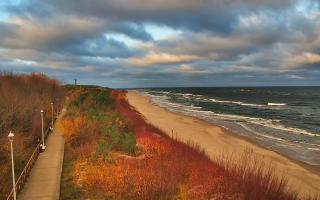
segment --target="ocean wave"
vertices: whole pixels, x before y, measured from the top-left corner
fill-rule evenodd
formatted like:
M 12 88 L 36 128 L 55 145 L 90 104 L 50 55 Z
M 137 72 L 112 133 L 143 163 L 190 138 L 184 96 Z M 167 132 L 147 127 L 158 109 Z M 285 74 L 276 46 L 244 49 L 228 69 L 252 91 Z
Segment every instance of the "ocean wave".
M 271 145 L 281 146 L 287 149 L 289 147 L 290 150 L 295 152 L 300 151 L 301 148 L 306 149 L 313 151 L 320 151 L 320 145 L 307 142 L 297 141 L 293 141 L 286 139 L 282 137 L 279 137 L 275 135 L 269 134 L 267 134 L 262 131 L 257 132 L 257 130 L 255 130 L 249 127 L 247 123 L 243 123 L 239 122 L 241 123 L 236 123 L 238 124 L 245 130 L 253 134 L 261 141 L 272 141 Z
M 302 141 L 294 141 L 292 142 L 304 144 L 312 146 L 317 146 L 314 148 L 316 148 L 320 149 L 320 144 L 316 144 Z
M 259 107 L 265 107 L 265 105 L 258 104 L 246 103 L 241 103 L 240 105 L 246 106 Z
M 273 136 L 260 133 L 255 133 L 257 132 L 253 130 L 246 125 L 247 124 L 241 123 L 237 123 L 240 125 L 245 129 L 251 132 L 258 134 L 260 136 L 262 136 L 269 139 L 280 141 L 285 141 L 284 139 L 277 137 Z
M 281 124 L 281 120 L 275 119 L 276 120 L 271 119 L 259 118 L 249 117 L 237 115 L 223 114 L 214 114 L 217 116 L 221 119 L 235 121 L 241 122 L 242 121 L 248 122 L 254 124 L 260 125 L 271 128 L 288 132 L 296 134 L 300 134 L 312 136 L 320 136 L 320 134 L 312 133 L 302 129 L 284 126 L 285 125 Z
M 171 100 L 173 93 L 168 94 L 169 99 L 165 97 L 156 95 L 154 97 L 149 94 L 151 97 L 151 102 L 157 105 L 165 108 L 172 112 L 174 112 L 198 118 L 225 128 L 226 130 L 230 130 L 236 134 L 250 138 L 269 149 L 279 152 L 304 162 L 311 164 L 319 164 L 319 162 L 314 160 L 315 156 L 320 150 L 319 139 L 313 136 L 320 136 L 320 133 L 313 133 L 302 129 L 285 126 L 280 119 L 270 119 L 255 117 L 250 117 L 234 114 L 216 113 L 206 108 L 204 103 L 204 107 L 199 106 L 204 102 L 208 102 L 228 104 L 239 104 L 243 106 L 248 106 L 261 107 L 264 109 L 283 109 L 284 106 L 274 106 L 266 104 L 253 104 L 237 101 L 226 101 L 219 99 L 210 98 L 209 96 L 198 97 L 196 96 L 179 94 L 179 102 L 172 102 Z
M 309 147 L 308 150 L 316 151 L 320 151 L 320 149 L 319 148 Z
M 268 102 L 267 105 L 270 106 L 285 106 L 288 104 L 286 103 L 274 103 Z
M 183 93 L 173 92 L 170 94 L 178 96 L 183 96 L 185 94 Z
M 245 122 L 254 124 L 274 129 L 279 130 L 298 135 L 302 134 L 312 136 L 320 136 L 320 134 L 312 133 L 302 129 L 284 126 L 279 119 L 270 119 L 250 117 L 238 115 L 226 114 L 219 114 L 209 111 L 205 114 L 211 117 L 220 120 L 232 121 L 237 122 Z M 188 111 L 189 114 L 192 114 L 192 112 L 197 112 L 198 114 L 195 114 L 195 118 L 196 117 L 202 118 L 199 114 L 196 110 L 201 110 L 203 107 L 187 104 L 175 103 L 169 102 L 167 97 L 163 95 L 164 96 L 159 96 L 153 97 L 149 94 L 153 100 L 157 99 L 155 103 L 162 106 L 169 108 L 175 108 L 174 112 Z M 253 104 L 249 104 L 238 101 L 227 101 L 212 99 L 208 99 L 212 102 L 223 103 L 227 103 L 238 104 L 246 106 L 265 106 L 267 105 Z M 186 96 L 191 96 L 192 94 L 187 93 Z
M 151 92 L 156 92 L 160 94 L 161 93 L 165 94 L 169 94 L 177 96 L 181 96 L 196 97 L 203 97 L 203 95 L 188 93 L 171 92 L 165 91 L 153 91 Z
M 201 108 L 203 107 L 199 106 L 190 105 L 191 108 L 198 109 L 203 109 Z
M 222 100 L 210 99 L 210 101 L 217 103 L 227 103 L 240 105 L 244 106 L 255 107 L 266 107 L 266 105 L 258 104 L 249 103 L 245 103 L 240 101 L 234 101 Z

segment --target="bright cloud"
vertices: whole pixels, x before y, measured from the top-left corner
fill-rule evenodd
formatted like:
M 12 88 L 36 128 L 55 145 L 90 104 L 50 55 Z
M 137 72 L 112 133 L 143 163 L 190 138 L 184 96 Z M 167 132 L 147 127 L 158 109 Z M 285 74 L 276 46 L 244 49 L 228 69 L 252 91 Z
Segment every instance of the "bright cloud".
M 305 53 L 301 55 L 295 56 L 295 57 L 290 59 L 289 57 L 288 61 L 289 62 L 296 66 L 298 65 L 309 64 L 319 63 L 320 66 L 320 54 L 317 54 L 308 52 L 306 53 Z
M 200 59 L 199 57 L 190 55 L 178 55 L 163 53 L 150 52 L 150 53 L 143 57 L 139 58 L 132 58 L 128 59 L 128 63 L 134 66 L 144 67 L 157 65 L 170 64 L 175 64 L 189 62 L 194 61 Z

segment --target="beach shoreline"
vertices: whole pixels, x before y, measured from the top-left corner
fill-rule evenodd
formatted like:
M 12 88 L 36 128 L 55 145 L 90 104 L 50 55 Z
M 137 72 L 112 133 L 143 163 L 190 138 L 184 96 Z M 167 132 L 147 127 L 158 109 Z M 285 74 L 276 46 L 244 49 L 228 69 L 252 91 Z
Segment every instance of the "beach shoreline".
M 194 117 L 175 113 L 154 104 L 150 101 L 150 97 L 144 96 L 135 91 L 128 91 L 127 95 L 127 99 L 130 105 L 134 107 L 137 111 L 141 113 L 145 120 L 161 130 L 170 137 L 172 133 L 177 134 L 178 138 L 184 142 L 191 141 L 199 145 L 204 149 L 210 158 L 214 159 L 223 153 L 235 155 L 239 155 L 247 149 L 252 149 L 253 152 L 261 157 L 264 161 L 274 163 L 279 175 L 285 175 L 289 181 L 289 189 L 299 191 L 303 196 L 307 196 L 310 194 L 316 194 L 320 189 L 320 170 L 319 166 L 315 166 L 309 165 L 300 161 L 294 160 L 278 153 L 267 149 L 256 143 L 248 138 L 238 135 L 224 128 Z

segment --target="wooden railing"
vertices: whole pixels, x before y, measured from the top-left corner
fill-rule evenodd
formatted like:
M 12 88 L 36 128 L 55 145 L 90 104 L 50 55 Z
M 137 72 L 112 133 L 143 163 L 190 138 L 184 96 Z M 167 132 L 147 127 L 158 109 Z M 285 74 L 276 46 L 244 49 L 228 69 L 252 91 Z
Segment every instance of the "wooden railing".
M 18 179 L 16 182 L 16 191 L 17 195 L 20 193 L 24 186 L 30 174 L 31 170 L 35 163 L 41 151 L 41 140 L 37 145 L 32 154 L 26 165 L 23 170 Z M 44 134 L 44 138 L 46 139 L 51 131 L 50 125 L 46 130 Z M 13 194 L 13 188 L 10 193 L 7 196 L 7 200 L 12 200 L 14 199 Z M 55 117 L 54 122 L 56 119 Z

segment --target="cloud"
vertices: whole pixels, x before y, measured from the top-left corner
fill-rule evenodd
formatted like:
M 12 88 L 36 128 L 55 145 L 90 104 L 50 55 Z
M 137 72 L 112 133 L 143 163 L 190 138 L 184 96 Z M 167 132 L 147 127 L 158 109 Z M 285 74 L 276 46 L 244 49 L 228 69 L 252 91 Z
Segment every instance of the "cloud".
M 290 58 L 289 57 L 288 62 L 293 64 L 294 65 L 312 64 L 319 63 L 320 65 L 320 54 L 310 53 L 311 52 L 307 52 L 300 55 L 296 56 L 292 58 Z
M 67 13 L 78 16 L 98 17 L 102 19 L 106 19 L 118 22 L 139 22 L 137 23 L 151 22 L 160 25 L 166 25 L 173 28 L 190 30 L 195 31 L 205 31 L 221 33 L 228 33 L 232 32 L 234 27 L 237 23 L 239 14 L 251 11 L 255 12 L 263 9 L 276 10 L 286 9 L 294 5 L 295 1 L 291 0 L 275 1 L 277 0 L 262 0 L 258 2 L 250 0 L 237 0 L 233 1 L 217 0 L 205 0 L 201 1 L 185 0 L 155 0 L 151 2 L 144 0 L 133 0 L 129 1 L 125 0 L 93 0 L 89 1 L 83 0 L 57 0 L 53 1 L 49 0 L 29 0 L 29 5 L 40 5 L 50 13 L 55 12 Z M 26 12 L 38 14 L 31 6 L 25 6 Z M 20 9 L 20 13 L 24 13 Z
M 68 43 L 81 40 L 81 39 L 94 36 L 98 30 L 102 27 L 102 22 L 96 19 L 78 18 L 67 16 L 62 16 L 55 20 L 44 20 L 37 18 L 22 19 L 17 17 L 11 18 L 5 22 L 2 22 L 2 26 L 9 27 L 4 32 L 0 30 L 2 37 L 0 43 L 2 47 L 11 48 L 27 48 L 42 49 L 51 48 Z
M 210 72 L 206 70 L 202 70 L 196 69 L 191 65 L 189 64 L 182 64 L 180 67 L 180 71 L 184 73 L 186 73 L 192 75 L 202 74 L 206 74 L 210 73 Z
M 306 79 L 304 77 L 297 75 L 291 74 L 293 75 L 288 75 L 286 76 L 290 79 L 297 79 L 301 80 Z
M 129 23 L 114 23 L 110 28 L 109 26 L 108 31 L 113 31 L 117 33 L 121 33 L 126 35 L 134 39 L 136 39 L 144 41 L 148 41 L 153 40 L 152 35 L 147 32 L 146 31 L 143 25 L 139 24 Z
M 190 55 L 177 55 L 165 53 L 151 52 L 149 53 L 143 57 L 134 58 L 130 58 L 128 59 L 128 63 L 134 66 L 143 67 L 158 65 L 169 64 L 177 64 L 181 63 L 190 62 L 200 59 L 199 57 Z
M 180 66 L 181 71 L 186 72 L 194 71 L 194 69 L 191 65 L 185 64 L 184 64 Z
M 11 70 L 22 72 L 44 71 L 65 80 L 72 79 L 76 76 L 89 83 L 100 83 L 113 86 L 119 85 L 136 86 L 192 86 L 228 84 L 235 82 L 246 84 L 261 85 L 270 83 L 277 84 L 320 84 L 320 8 L 318 0 L 262 0 L 258 1 L 248 0 L 203 0 L 199 1 L 187 0 L 155 0 L 151 2 L 146 0 L 67 0 L 26 0 L 2 4 L 0 11 L 5 14 L 0 15 L 0 70 Z M 170 30 L 170 35 L 165 29 Z
M 62 49 L 67 53 L 78 56 L 97 57 L 106 57 L 115 59 L 118 58 L 128 58 L 128 57 L 140 55 L 141 53 L 139 49 L 130 48 L 123 42 L 112 38 L 108 38 L 108 37 L 103 35 L 99 38 L 94 39 L 90 39 L 77 43 L 71 44 L 66 48 Z

